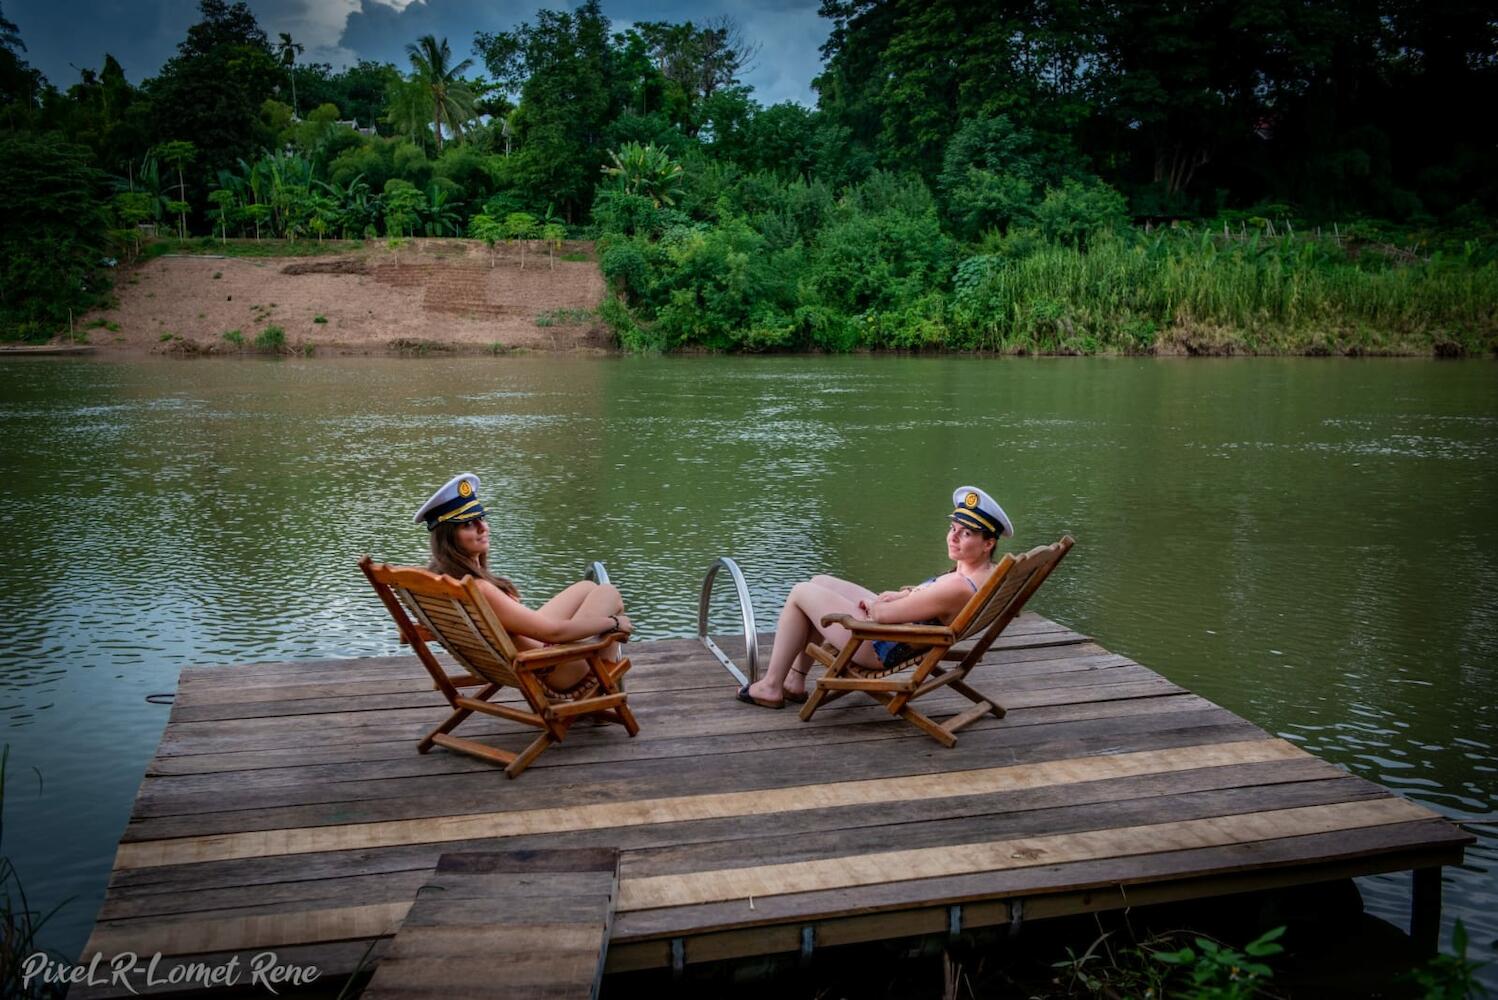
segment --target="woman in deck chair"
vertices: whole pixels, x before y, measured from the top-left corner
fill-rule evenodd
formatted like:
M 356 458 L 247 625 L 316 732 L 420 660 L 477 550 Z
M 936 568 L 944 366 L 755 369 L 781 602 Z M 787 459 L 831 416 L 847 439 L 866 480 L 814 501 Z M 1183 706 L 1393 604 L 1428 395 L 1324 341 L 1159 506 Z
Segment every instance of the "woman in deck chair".
M 966 486 L 955 490 L 946 541 L 948 558 L 956 564 L 952 571 L 919 584 L 877 594 L 858 584 L 823 574 L 793 586 L 779 618 L 767 675 L 738 691 L 738 700 L 766 708 L 782 708 L 785 702 L 806 702 L 806 676 L 813 662 L 804 652 L 808 642 L 822 640 L 842 646 L 851 639 L 848 630 L 839 625 L 821 626 L 822 617 L 831 614 L 849 614 L 880 623 L 950 624 L 993 570 L 998 538 L 1013 536 L 1013 524 L 1000 506 L 980 488 Z M 921 652 L 902 643 L 883 641 L 861 645 L 852 661 L 872 670 L 891 668 Z
M 586 581 L 575 582 L 534 610 L 522 603 L 518 590 L 511 581 L 489 570 L 490 535 L 484 508 L 478 497 L 479 478 L 471 473 L 461 473 L 439 489 L 416 513 L 414 521 L 428 525 L 431 556 L 427 569 L 457 579 L 470 575 L 480 579 L 480 588 L 520 650 L 580 640 L 613 631 L 631 633 L 633 624 L 623 613 L 622 599 L 614 586 Z M 561 663 L 546 675 L 547 685 L 565 692 L 589 674 L 585 661 L 577 660 Z M 620 654 L 615 643 L 604 658 L 616 661 Z

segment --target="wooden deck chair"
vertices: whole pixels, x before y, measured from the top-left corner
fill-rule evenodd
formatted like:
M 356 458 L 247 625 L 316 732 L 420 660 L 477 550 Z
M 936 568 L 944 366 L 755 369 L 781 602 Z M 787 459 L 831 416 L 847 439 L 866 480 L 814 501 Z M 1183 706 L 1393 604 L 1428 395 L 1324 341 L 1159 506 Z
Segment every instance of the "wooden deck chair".
M 514 779 L 551 745 L 561 741 L 575 721 L 588 715 L 623 726 L 631 737 L 640 731 L 618 679 L 631 666 L 627 658 L 608 662 L 602 655 L 612 642 L 626 642 L 627 636 L 618 632 L 592 640 L 519 651 L 472 576 L 457 580 L 422 569 L 375 564 L 367 555 L 358 563 L 396 623 L 403 642 L 410 645 L 454 711 L 417 745 L 422 754 L 437 745 L 505 766 L 505 774 Z M 519 754 L 448 734 L 474 712 L 499 717 L 541 729 L 541 733 Z M 591 670 L 580 682 L 564 692 L 551 687 L 545 677 L 558 663 L 575 659 L 584 659 Z M 432 640 L 441 644 L 470 674 L 449 674 L 427 646 Z M 518 690 L 531 710 L 495 704 L 491 701 L 504 686 Z M 474 696 L 463 695 L 459 689 L 477 685 L 481 688 Z
M 1001 719 L 1006 712 L 997 700 L 975 690 L 966 683 L 967 676 L 1074 544 L 1072 537 L 1065 536 L 1056 543 L 1035 548 L 1017 557 L 1007 553 L 949 626 L 913 624 L 881 624 L 840 613 L 823 617 L 822 625 L 842 624 L 853 636 L 842 650 L 831 643 L 807 645 L 807 654 L 827 667 L 801 711 L 801 720 L 809 720 L 821 704 L 858 690 L 883 703 L 892 715 L 903 717 L 947 747 L 954 746 L 958 730 L 990 713 Z M 940 723 L 914 709 L 911 702 L 946 686 L 974 703 L 973 707 Z M 912 655 L 888 668 L 871 670 L 854 662 L 852 657 L 865 641 L 890 640 L 904 644 Z M 951 646 L 975 636 L 977 641 L 967 651 L 953 651 Z M 955 667 L 944 668 L 942 661 L 959 661 Z M 910 670 L 904 679 L 890 676 Z

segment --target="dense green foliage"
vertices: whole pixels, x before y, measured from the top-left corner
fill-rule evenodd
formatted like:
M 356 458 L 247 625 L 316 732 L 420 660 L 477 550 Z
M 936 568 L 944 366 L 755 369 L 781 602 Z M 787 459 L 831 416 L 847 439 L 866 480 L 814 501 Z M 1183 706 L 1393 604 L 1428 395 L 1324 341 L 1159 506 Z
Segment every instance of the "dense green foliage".
M 1170 350 L 1483 351 L 1494 347 L 1497 292 L 1491 220 L 1498 215 L 1498 117 L 1460 113 L 1498 99 L 1498 26 L 1474 8 L 1396 1 L 1376 17 L 1349 0 L 1309 8 L 1284 0 L 1196 0 L 1183 6 L 966 4 L 948 0 L 823 0 L 831 24 L 815 108 L 759 105 L 738 77 L 756 50 L 730 23 L 637 22 L 616 32 L 597 0 L 472 40 L 488 79 L 433 35 L 408 44 L 409 70 L 366 62 L 341 70 L 298 62 L 303 48 L 285 33 L 272 43 L 243 2 L 200 0 L 201 17 L 157 75 L 134 88 L 111 57 L 62 94 L 25 64 L 17 30 L 0 16 L 0 126 L 6 127 L 6 198 L 15 202 L 0 320 L 10 335 L 47 335 L 104 284 L 92 271 L 103 257 L 139 253 L 143 226 L 188 235 L 310 241 L 464 235 L 494 243 L 593 234 L 613 294 L 601 313 L 631 348 L 724 350 L 922 348 L 1073 352 Z
M 0 311 L 19 336 L 47 336 L 68 325 L 70 310 L 80 310 L 92 300 L 90 282 L 96 281 L 106 222 L 103 206 L 104 177 L 90 165 L 88 151 L 53 134 L 22 134 L 4 136 L 5 155 L 0 157 L 0 217 L 6 221 L 0 229 Z

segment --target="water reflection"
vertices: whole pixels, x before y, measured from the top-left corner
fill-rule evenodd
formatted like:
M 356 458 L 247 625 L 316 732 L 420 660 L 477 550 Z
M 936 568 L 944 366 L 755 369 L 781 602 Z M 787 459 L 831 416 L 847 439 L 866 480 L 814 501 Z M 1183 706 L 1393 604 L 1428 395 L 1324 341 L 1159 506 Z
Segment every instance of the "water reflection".
M 1080 545 L 1040 599 L 1040 608 L 1301 746 L 1458 819 L 1482 839 L 1449 879 L 1447 915 L 1464 917 L 1479 948 L 1497 940 L 1498 714 L 1498 530 L 1490 515 L 1498 472 L 1498 405 L 1490 365 L 1400 362 L 885 359 L 501 359 L 283 362 L 6 362 L 0 365 L 0 522 L 7 540 L 0 575 L 0 721 L 14 750 L 6 843 L 42 903 L 76 897 L 49 931 L 52 945 L 74 952 L 91 922 L 129 805 L 167 714 L 143 696 L 172 689 L 182 665 L 396 653 L 393 631 L 353 564 L 365 551 L 396 562 L 421 560 L 426 535 L 410 516 L 435 486 L 462 468 L 482 476 L 497 566 L 532 596 L 564 587 L 594 558 L 605 560 L 644 638 L 690 634 L 702 575 L 715 556 L 733 554 L 748 575 L 757 616 L 770 623 L 790 582 L 824 569 L 883 587 L 917 580 L 942 566 L 945 500 L 959 481 L 984 484 L 1015 518 L 1024 547 L 1072 532 Z M 1408 898 L 1407 878 L 1365 880 L 1370 906 L 1402 923 Z M 720 587 L 713 622 L 732 630 L 736 613 Z

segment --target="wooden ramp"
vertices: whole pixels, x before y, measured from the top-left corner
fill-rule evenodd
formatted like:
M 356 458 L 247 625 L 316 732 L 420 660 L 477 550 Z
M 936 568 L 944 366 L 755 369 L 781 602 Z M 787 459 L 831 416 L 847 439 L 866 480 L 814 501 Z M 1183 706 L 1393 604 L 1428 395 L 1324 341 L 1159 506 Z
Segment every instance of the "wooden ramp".
M 432 879 L 423 886 L 362 996 L 366 1000 L 419 1000 L 460 996 L 470 1000 L 535 1000 L 539 998 L 594 998 L 601 981 L 617 886 L 618 851 L 598 848 L 442 855 Z
M 414 744 L 447 710 L 413 657 L 185 669 L 158 753 L 139 791 L 86 956 L 131 951 L 204 964 L 273 949 L 280 961 L 315 965 L 327 981 L 389 956 L 408 915 L 426 913 L 424 890 L 443 855 L 596 847 L 620 852 L 607 971 L 635 970 L 1036 919 L 1048 916 L 1386 871 L 1419 870 L 1417 908 L 1428 925 L 1439 895 L 1438 866 L 1458 862 L 1470 837 L 1424 808 L 1330 765 L 1058 624 L 1026 613 L 997 642 L 971 680 L 1009 707 L 1007 718 L 978 720 L 947 750 L 868 699 L 845 697 L 802 724 L 794 711 L 769 711 L 734 702 L 732 679 L 694 639 L 631 644 L 628 693 L 643 730 L 631 740 L 617 727 L 579 727 L 515 781 L 480 760 L 440 751 L 418 756 Z M 531 736 L 505 720 L 474 719 L 464 733 L 512 750 Z M 936 717 L 968 706 L 959 696 L 938 691 L 923 703 Z M 733 656 L 743 644 L 717 640 Z

